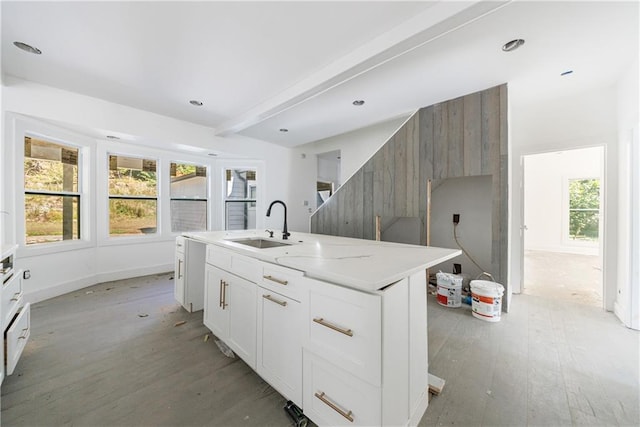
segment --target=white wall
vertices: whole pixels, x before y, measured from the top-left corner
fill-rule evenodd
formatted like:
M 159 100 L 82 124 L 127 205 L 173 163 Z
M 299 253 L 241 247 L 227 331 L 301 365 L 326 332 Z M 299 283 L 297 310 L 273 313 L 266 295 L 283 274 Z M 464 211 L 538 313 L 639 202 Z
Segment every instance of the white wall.
M 599 255 L 598 242 L 580 242 L 572 241 L 568 238 L 569 224 L 568 210 L 569 206 L 568 193 L 568 180 L 573 179 L 593 178 L 602 179 L 601 166 L 601 157 L 602 149 L 598 147 L 539 154 L 526 156 L 524 160 L 524 218 L 527 229 L 524 234 L 524 244 L 526 250 L 536 250 L 593 255 Z
M 459 256 L 433 268 L 452 273 L 453 263 L 460 263 L 462 267 L 462 272 L 469 274 L 473 279 L 483 272 L 493 273 L 491 260 L 492 248 L 492 176 L 478 176 L 476 177 L 453 178 L 435 182 L 432 191 L 431 216 L 431 246 L 458 248 L 453 235 L 453 214 L 460 214 L 460 222 L 456 228 L 456 232 L 459 242 L 477 263 L 481 266 L 482 270 L 475 266 L 465 254 Z
M 634 63 L 620 80 L 617 87 L 618 139 L 620 145 L 618 170 L 620 194 L 620 208 L 615 219 L 618 223 L 618 254 L 616 300 L 614 309 L 617 316 L 629 327 L 640 330 L 640 193 L 640 111 L 638 98 L 639 88 L 638 77 L 640 73 L 637 57 Z
M 23 221 L 20 202 L 21 158 L 22 131 L 26 129 L 87 146 L 91 154 L 88 160 L 91 173 L 86 185 L 90 224 L 84 224 L 86 240 L 82 242 L 66 242 L 42 248 L 21 246 L 18 251 L 17 267 L 31 269 L 32 278 L 24 282 L 27 299 L 37 301 L 102 281 L 172 270 L 175 234 L 170 232 L 168 204 L 161 208 L 159 215 L 160 230 L 158 234 L 136 237 L 108 238 L 105 153 L 115 151 L 121 154 L 149 155 L 159 160 L 159 167 L 168 171 L 159 173 L 159 198 L 168 197 L 169 180 L 168 165 L 170 161 L 193 162 L 210 166 L 212 184 L 209 188 L 212 193 L 210 223 L 213 229 L 220 229 L 223 222 L 221 196 L 213 191 L 221 186 L 223 162 L 238 164 L 250 163 L 261 169 L 260 210 L 266 212 L 266 201 L 286 198 L 289 193 L 289 179 L 290 149 L 245 137 L 217 138 L 213 129 L 86 96 L 5 76 L 2 89 L 2 184 L 1 188 L 2 210 L 8 211 L 10 215 L 0 214 L 2 225 L 1 236 L 3 243 L 21 243 L 25 237 L 20 231 Z M 154 147 L 178 147 L 182 144 L 203 148 L 202 152 L 212 151 L 224 153 L 226 159 L 218 160 L 205 154 L 173 150 L 160 150 Z M 129 136 L 136 140 L 115 142 L 88 136 L 106 132 Z M 263 215 L 258 215 L 259 228 L 272 226 Z M 283 220 L 274 214 L 273 227 L 279 227 Z M 84 128 L 95 132 L 83 133 Z
M 345 182 L 364 165 L 364 164 L 397 130 L 410 116 L 403 116 L 379 124 L 296 147 L 292 150 L 291 181 L 296 185 L 291 185 L 289 197 L 290 214 L 289 218 L 290 230 L 309 232 L 310 216 L 315 211 L 317 168 L 316 154 L 337 150 L 341 152 L 340 172 L 341 182 Z M 309 201 L 310 206 L 304 206 L 304 200 Z
M 509 281 L 515 293 L 522 292 L 522 240 L 523 210 L 522 186 L 523 172 L 522 159 L 523 155 L 597 146 L 601 145 L 605 147 L 604 230 L 603 248 L 604 284 L 604 303 L 607 310 L 613 310 L 615 297 L 617 254 L 616 239 L 617 235 L 616 220 L 618 213 L 618 186 L 617 165 L 618 161 L 616 91 L 614 85 L 588 92 L 538 103 L 522 105 L 514 101 L 510 103 L 509 127 L 510 131 L 510 181 L 509 185 L 510 213 L 510 238 Z

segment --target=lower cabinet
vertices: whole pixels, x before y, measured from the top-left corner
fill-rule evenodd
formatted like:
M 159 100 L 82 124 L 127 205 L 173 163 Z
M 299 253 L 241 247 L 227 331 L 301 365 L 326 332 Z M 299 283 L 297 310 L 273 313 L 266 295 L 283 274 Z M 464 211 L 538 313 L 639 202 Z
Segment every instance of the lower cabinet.
M 206 265 L 204 323 L 208 328 L 283 396 L 302 408 L 306 416 L 319 426 L 356 425 L 360 426 L 417 425 L 428 404 L 428 363 L 426 303 L 426 276 L 422 270 L 374 292 L 365 292 L 306 277 L 299 271 L 278 266 L 216 247 L 209 247 Z
M 343 425 L 370 426 L 381 425 L 382 413 L 381 388 L 372 385 L 307 350 L 304 350 L 304 387 L 303 406 L 305 415 L 318 425 L 339 426 Z
M 269 289 L 258 287 L 258 295 L 257 372 L 261 376 L 279 392 L 298 406 L 302 407 L 302 344 L 301 340 L 303 315 L 301 303 Z
M 223 341 L 251 367 L 256 369 L 256 284 L 207 264 L 206 268 L 204 323 L 219 339 Z

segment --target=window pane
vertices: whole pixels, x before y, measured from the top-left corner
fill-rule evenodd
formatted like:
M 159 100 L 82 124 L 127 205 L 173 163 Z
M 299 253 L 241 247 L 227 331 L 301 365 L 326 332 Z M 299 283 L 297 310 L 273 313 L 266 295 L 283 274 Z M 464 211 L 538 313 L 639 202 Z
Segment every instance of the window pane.
M 181 200 L 171 200 L 171 228 L 173 232 L 194 231 L 202 231 L 207 229 L 207 200 Z
M 157 193 L 156 161 L 154 160 L 131 158 L 113 155 L 109 157 L 109 195 L 149 196 L 155 197 Z
M 26 242 L 28 245 L 41 243 L 56 242 L 64 240 L 75 240 L 80 239 L 78 214 L 79 196 L 66 196 L 32 195 L 27 194 L 25 197 L 25 208 Z
M 59 192 L 63 191 L 72 192 L 78 192 L 78 149 L 50 142 L 29 137 L 25 137 L 24 170 L 25 189 L 40 191 L 50 191 Z
M 186 164 L 181 164 L 171 163 L 171 186 L 170 195 L 172 199 L 177 198 L 198 198 L 207 199 L 207 182 L 206 167 Z
M 156 219 L 157 215 L 157 200 L 131 199 L 121 199 L 111 198 L 109 202 L 110 216 L 109 214 L 110 230 L 110 235 L 114 236 L 135 235 L 155 233 L 157 225 Z
M 599 219 L 600 197 L 599 189 L 600 183 L 598 179 L 580 179 L 578 180 L 570 180 L 569 187 L 570 198 L 569 221 L 569 227 L 570 237 L 575 240 L 580 240 L 591 241 L 598 240 L 599 232 Z
M 225 201 L 226 230 L 233 230 L 256 229 L 256 209 L 252 201 Z
M 255 198 L 256 174 L 255 170 L 246 170 L 235 169 L 226 171 L 226 199 L 242 199 Z M 251 189 L 253 186 L 253 194 Z

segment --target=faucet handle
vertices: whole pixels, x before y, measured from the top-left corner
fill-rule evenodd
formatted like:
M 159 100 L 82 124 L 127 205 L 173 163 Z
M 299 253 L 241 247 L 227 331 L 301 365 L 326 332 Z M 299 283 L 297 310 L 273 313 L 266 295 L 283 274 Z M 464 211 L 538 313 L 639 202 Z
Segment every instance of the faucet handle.
M 273 238 L 273 235 L 274 231 L 268 229 L 264 230 L 269 233 L 269 237 L 272 238 Z
M 285 240 L 289 239 L 288 238 L 291 234 L 292 233 L 286 232 L 283 231 L 283 235 L 282 239 Z

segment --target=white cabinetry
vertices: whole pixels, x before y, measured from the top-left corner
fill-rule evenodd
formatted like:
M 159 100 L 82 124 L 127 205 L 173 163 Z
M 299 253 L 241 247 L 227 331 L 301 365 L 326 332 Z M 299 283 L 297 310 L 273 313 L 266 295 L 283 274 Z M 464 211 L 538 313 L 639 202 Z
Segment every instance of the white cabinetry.
M 252 368 L 256 369 L 256 285 L 247 280 L 224 271 L 211 265 L 207 264 L 206 269 L 205 308 L 204 323 L 219 339 L 223 341 L 233 350 Z
M 304 313 L 302 301 L 307 301 L 302 272 L 262 263 L 263 268 L 262 278 L 258 290 L 258 343 L 257 372 L 279 392 L 297 405 L 302 407 L 302 340 Z
M 427 320 L 426 315 L 426 277 L 423 270 L 374 291 L 367 292 L 310 278 L 300 271 L 258 260 L 212 244 L 207 246 L 204 323 L 283 396 L 297 404 L 312 421 L 321 426 L 350 425 L 369 426 L 418 424 L 428 404 Z
M 204 306 L 204 274 L 205 244 L 180 236 L 176 238 L 175 259 L 174 284 L 174 294 L 175 298 L 187 311 L 192 312 L 202 310 Z
M 3 368 L 0 376 L 0 384 L 4 376 L 13 373 L 30 336 L 30 304 L 24 304 L 24 294 L 22 285 L 22 270 L 14 270 L 15 246 L 7 249 L 3 246 L 0 258 L 2 262 L 2 289 L 0 297 L 0 321 L 5 340 L 0 353 Z

